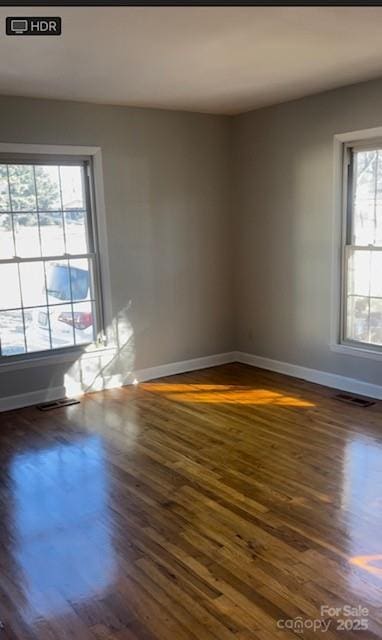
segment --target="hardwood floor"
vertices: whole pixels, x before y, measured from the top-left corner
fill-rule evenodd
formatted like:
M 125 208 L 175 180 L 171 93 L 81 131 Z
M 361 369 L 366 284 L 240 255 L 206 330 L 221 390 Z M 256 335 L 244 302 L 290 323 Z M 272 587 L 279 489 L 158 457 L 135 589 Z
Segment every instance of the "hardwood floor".
M 35 407 L 0 415 L 0 618 L 4 624 L 0 637 L 12 640 L 237 640 L 291 638 L 382 638 L 382 402 L 363 410 L 334 400 L 335 391 L 238 364 L 234 364 L 85 396 L 79 405 L 42 414 Z M 347 606 L 369 609 L 348 615 Z M 320 611 L 320 606 L 339 607 L 338 611 Z

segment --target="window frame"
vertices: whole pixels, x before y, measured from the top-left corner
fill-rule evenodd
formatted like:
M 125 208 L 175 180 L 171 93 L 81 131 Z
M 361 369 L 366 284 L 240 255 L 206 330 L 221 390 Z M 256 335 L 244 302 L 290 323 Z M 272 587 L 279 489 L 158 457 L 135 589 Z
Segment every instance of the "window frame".
M 347 267 L 350 250 L 382 251 L 382 246 L 366 245 L 356 245 L 352 244 L 354 219 L 353 208 L 354 182 L 355 178 L 353 168 L 353 150 L 360 151 L 382 150 L 382 137 L 367 137 L 343 142 L 342 147 L 342 213 L 341 246 L 340 290 L 339 313 L 339 344 L 332 345 L 332 349 L 336 351 L 377 359 L 382 358 L 382 345 L 355 340 L 347 337 L 347 329 L 348 271 Z
M 0 158 L 2 162 L 15 163 L 75 165 L 83 164 L 84 170 L 85 187 L 89 229 L 88 234 L 89 241 L 88 254 L 93 253 L 92 261 L 94 266 L 93 273 L 96 318 L 95 329 L 96 334 L 94 342 L 84 345 L 76 345 L 7 356 L 0 356 L 0 371 L 72 361 L 82 356 L 90 357 L 109 350 L 111 318 L 111 295 L 104 196 L 102 168 L 102 155 L 100 147 L 92 147 L 65 145 L 43 145 L 8 143 L 0 143 Z M 69 258 L 68 254 L 56 257 L 62 259 Z M 10 258 L 9 263 L 18 262 Z M 86 256 L 81 254 L 81 258 Z

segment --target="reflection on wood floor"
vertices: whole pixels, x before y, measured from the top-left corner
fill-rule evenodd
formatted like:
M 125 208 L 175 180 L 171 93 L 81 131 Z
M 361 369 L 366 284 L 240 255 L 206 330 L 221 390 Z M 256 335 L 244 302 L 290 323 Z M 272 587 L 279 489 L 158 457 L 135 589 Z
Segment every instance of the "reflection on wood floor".
M 236 363 L 85 396 L 80 404 L 44 414 L 33 408 L 0 414 L 0 618 L 5 626 L 0 635 L 8 640 L 235 640 L 319 637 L 326 624 L 325 638 L 382 638 L 382 403 L 364 409 L 348 406 L 333 399 L 335 391 Z

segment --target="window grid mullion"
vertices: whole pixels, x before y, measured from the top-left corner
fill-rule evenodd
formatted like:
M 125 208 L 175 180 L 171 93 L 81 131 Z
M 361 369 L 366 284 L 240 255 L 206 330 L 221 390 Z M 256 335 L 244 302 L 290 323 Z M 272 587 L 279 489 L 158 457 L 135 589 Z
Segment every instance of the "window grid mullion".
M 56 208 L 48 209 L 40 208 L 39 211 L 41 213 L 49 214 L 53 212 L 61 212 L 60 206 Z M 37 212 L 34 210 L 26 209 L 24 210 L 15 212 L 17 215 L 17 213 L 28 214 L 34 214 Z M 10 214 L 12 210 L 8 209 L 1 210 L 0 214 Z
M 9 202 L 10 210 L 11 222 L 12 230 L 13 242 L 14 256 L 15 258 L 17 254 L 16 249 L 16 238 L 14 225 L 13 208 L 11 197 L 10 185 L 9 172 L 9 166 L 7 163 L 6 167 L 7 171 L 7 183 Z
M 69 277 L 70 298 L 71 313 L 72 317 L 73 340 L 73 343 L 76 344 L 75 328 L 74 319 L 73 297 L 72 286 L 72 269 L 70 261 L 68 259 Z
M 67 252 L 67 248 L 66 227 L 66 222 L 64 214 L 64 210 L 62 192 L 61 170 L 61 166 L 58 166 L 58 171 L 59 187 L 60 195 L 61 211 L 63 227 L 64 245 L 64 249 L 66 255 Z
M 95 253 L 95 243 L 94 232 L 95 234 L 94 226 L 92 218 L 92 208 L 90 202 L 90 194 L 88 194 L 89 188 L 90 187 L 89 182 L 88 165 L 84 165 L 82 168 L 83 183 L 82 186 L 82 195 L 83 199 L 84 209 L 86 213 L 85 218 L 85 223 L 86 235 L 87 247 L 91 253 Z
M 375 295 L 371 295 L 371 296 L 363 294 L 359 294 L 355 293 L 356 294 L 348 294 L 347 298 L 360 298 L 367 299 L 370 297 L 371 300 L 382 300 L 382 296 Z
M 40 220 L 39 207 L 37 191 L 37 187 L 35 170 L 35 166 L 33 164 L 33 175 L 35 192 L 36 208 L 37 222 L 38 230 L 39 244 L 40 256 L 42 257 L 43 253 L 42 250 L 41 229 Z
M 378 182 L 378 176 L 379 156 L 379 152 L 378 150 L 376 155 L 375 172 L 374 193 L 374 241 L 376 240 L 377 224 L 377 204 Z
M 361 245 L 350 244 L 345 246 L 350 250 L 357 251 L 366 251 L 377 252 L 382 251 L 382 245 L 371 245 L 373 244 L 367 245 Z
M 371 328 L 370 323 L 371 303 L 371 276 L 372 256 L 372 252 L 370 252 L 369 255 L 369 272 L 368 293 L 368 340 L 370 343 L 370 336 Z
M 46 304 L 40 304 L 34 306 L 26 305 L 24 308 L 25 311 L 37 309 L 46 310 Z M 0 309 L 0 313 L 6 312 L 17 311 L 21 311 L 21 307 L 14 307 L 8 308 Z M 66 306 L 69 304 L 66 300 L 65 302 L 51 304 L 49 307 L 54 308 Z M 90 303 L 94 303 L 97 301 L 93 298 L 86 300 L 82 300 L 73 304 Z
M 21 281 L 20 266 L 20 264 L 17 264 L 18 282 L 19 282 L 20 298 L 21 310 L 23 326 L 23 330 L 24 344 L 25 351 L 27 354 L 27 348 L 26 331 L 25 314 L 23 302 L 23 297 Z
M 16 256 L 10 259 L 0 259 L 0 265 L 3 264 L 26 263 L 40 262 L 59 261 L 67 259 L 71 260 L 82 259 L 95 260 L 96 254 L 94 253 L 85 253 L 81 254 L 67 254 L 53 255 L 33 257 L 29 257 L 21 258 Z
M 62 219 L 63 223 L 64 245 L 65 254 L 67 254 L 66 226 L 66 222 L 64 214 L 64 210 L 62 192 L 61 170 L 60 166 L 58 167 L 59 183 L 60 196 Z M 72 321 L 73 344 L 76 344 L 75 331 L 74 320 L 73 299 L 71 277 L 71 267 L 68 259 L 69 276 L 70 296 L 70 301 Z
M 47 283 L 46 266 L 46 261 L 44 261 L 43 264 L 44 278 L 45 292 L 47 313 L 48 327 L 49 337 L 50 349 L 53 349 L 52 336 L 50 317 L 49 308 L 48 287 Z
M 42 257 L 43 253 L 42 251 L 41 230 L 38 199 L 37 190 L 37 185 L 36 178 L 35 165 L 33 165 L 33 172 L 35 192 L 36 206 L 37 219 L 38 229 L 39 242 L 40 256 Z M 45 290 L 45 294 L 47 306 L 47 312 L 48 328 L 50 349 L 52 349 L 52 335 L 50 318 L 49 309 L 48 290 L 47 285 L 46 266 L 46 262 L 44 260 L 43 264 L 44 276 Z

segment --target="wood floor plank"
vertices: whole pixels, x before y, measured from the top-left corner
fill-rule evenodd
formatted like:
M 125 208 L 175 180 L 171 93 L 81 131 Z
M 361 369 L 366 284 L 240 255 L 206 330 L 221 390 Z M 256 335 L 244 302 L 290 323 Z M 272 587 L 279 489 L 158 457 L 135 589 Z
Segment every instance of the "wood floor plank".
M 334 390 L 239 364 L 231 364 L 87 395 L 80 404 L 43 414 L 32 407 L 0 415 L 0 619 L 5 623 L 0 638 L 11 640 L 268 640 L 321 637 L 312 627 L 312 621 L 329 619 L 328 640 L 362 637 L 366 640 L 382 639 L 382 402 L 364 409 L 337 402 Z M 339 630 L 336 626 L 346 607 L 366 607 L 368 630 Z M 321 606 L 339 607 L 340 613 L 325 619 Z M 292 625 L 297 618 L 305 625 L 302 632 Z

